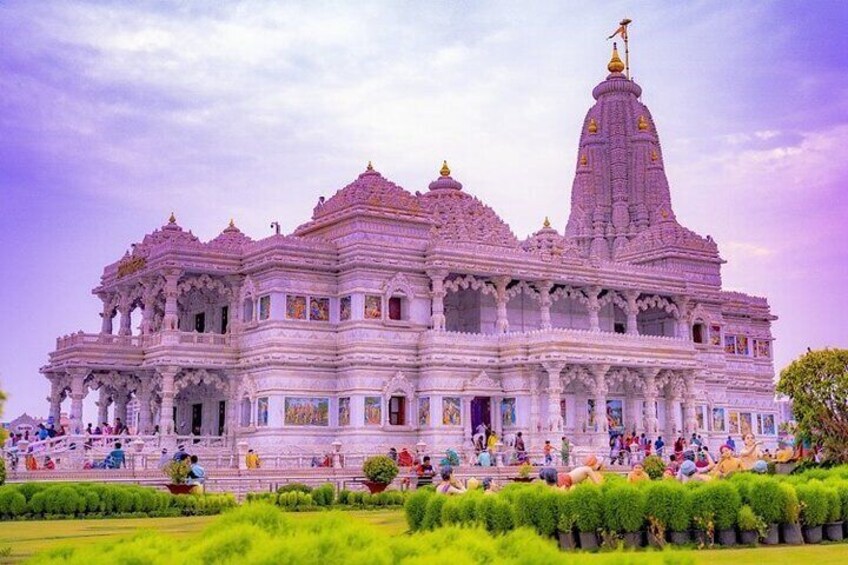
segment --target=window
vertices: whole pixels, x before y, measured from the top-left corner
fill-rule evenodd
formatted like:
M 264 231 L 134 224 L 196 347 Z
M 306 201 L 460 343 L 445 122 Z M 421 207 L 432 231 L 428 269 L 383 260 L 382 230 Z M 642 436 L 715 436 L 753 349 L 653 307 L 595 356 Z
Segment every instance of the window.
M 692 332 L 692 337 L 694 342 L 697 343 L 702 344 L 706 342 L 705 335 L 705 328 L 704 324 L 698 323 L 693 325 Z
M 221 328 L 220 333 L 225 334 L 228 328 L 228 306 L 223 306 L 221 309 Z
M 753 339 L 753 352 L 755 358 L 770 358 L 771 354 L 770 341 L 762 339 Z
M 251 409 L 251 403 L 249 398 L 246 397 L 242 399 L 241 406 L 240 423 L 242 427 L 246 427 L 250 425 Z
M 402 320 L 402 298 L 397 296 L 389 297 L 388 306 L 388 316 L 390 320 Z
M 199 313 L 195 315 L 194 326 L 195 331 L 202 334 L 205 330 L 205 313 Z
M 310 300 L 309 319 L 315 321 L 328 322 L 330 318 L 329 316 L 330 304 L 329 298 L 323 298 L 311 297 Z
M 617 322 L 615 323 L 614 324 L 614 333 L 621 334 L 627 333 L 626 332 L 626 327 L 624 323 L 621 323 Z
M 351 319 L 351 314 L 352 310 L 351 303 L 351 296 L 347 296 L 341 297 L 340 302 L 340 315 L 339 317 L 340 321 L 346 321 Z
M 256 417 L 258 426 L 267 426 L 269 419 L 269 397 L 262 397 L 257 399 L 257 412 Z
M 270 295 L 266 295 L 259 298 L 259 320 L 266 320 L 270 318 L 271 299 Z
M 405 425 L 405 417 L 406 399 L 402 396 L 392 396 L 389 400 L 389 425 Z

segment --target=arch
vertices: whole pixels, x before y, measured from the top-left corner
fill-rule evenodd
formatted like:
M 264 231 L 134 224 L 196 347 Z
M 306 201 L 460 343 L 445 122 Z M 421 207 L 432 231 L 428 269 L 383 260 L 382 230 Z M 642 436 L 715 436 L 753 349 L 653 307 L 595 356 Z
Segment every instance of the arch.
M 414 290 L 406 275 L 399 272 L 394 275 L 389 279 L 384 282 L 381 289 L 384 296 L 387 300 L 394 295 L 399 293 L 410 299 L 414 298 L 415 294 Z

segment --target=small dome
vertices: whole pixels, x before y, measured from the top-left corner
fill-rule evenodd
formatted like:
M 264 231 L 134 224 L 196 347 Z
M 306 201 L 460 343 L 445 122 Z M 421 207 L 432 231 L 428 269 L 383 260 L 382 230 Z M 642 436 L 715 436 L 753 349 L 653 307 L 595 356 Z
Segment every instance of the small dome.
M 420 207 L 414 196 L 399 186 L 383 177 L 369 162 L 365 171 L 359 175 L 357 179 L 338 191 L 330 198 L 325 201 L 319 201 L 313 212 L 313 220 L 317 220 L 338 212 L 342 212 L 353 206 L 362 205 L 399 210 L 405 210 L 417 212 Z
M 580 257 L 580 252 L 576 245 L 571 241 L 551 227 L 546 217 L 542 229 L 536 232 L 521 243 L 521 247 L 527 252 L 543 256 L 548 258 L 565 256 L 572 257 L 576 259 Z
M 682 226 L 664 210 L 662 211 L 663 220 L 649 227 L 627 243 L 616 256 L 616 260 L 627 261 L 649 255 L 653 252 L 671 249 L 675 249 L 702 254 L 718 256 L 718 246 L 712 238 L 705 238 Z
M 462 190 L 462 184 L 455 180 L 450 175 L 451 172 L 446 161 L 443 161 L 443 164 L 440 170 L 440 177 L 429 184 L 429 190 L 440 190 L 444 189 L 455 190 Z
M 201 245 L 200 240 L 189 231 L 185 231 L 179 226 L 173 213 L 172 212 L 169 220 L 165 225 L 149 234 L 144 237 L 141 243 L 135 244 L 132 255 L 146 255 L 155 248 L 166 245 L 187 246 Z
M 229 225 L 215 238 L 207 244 L 210 247 L 228 251 L 239 251 L 247 244 L 251 243 L 253 240 L 236 227 L 233 220 L 231 218 Z

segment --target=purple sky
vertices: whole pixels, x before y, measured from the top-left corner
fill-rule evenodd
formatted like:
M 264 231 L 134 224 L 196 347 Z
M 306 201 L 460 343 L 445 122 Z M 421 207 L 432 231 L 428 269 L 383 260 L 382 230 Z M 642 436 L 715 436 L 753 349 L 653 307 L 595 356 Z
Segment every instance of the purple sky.
M 0 327 L 0 386 L 10 393 L 5 416 L 46 412 L 47 381 L 38 375 L 56 336 L 78 330 L 99 331 L 99 301 L 89 293 L 103 269 L 175 211 L 181 225 L 208 241 L 225 227 L 230 217 L 254 239 L 270 235 L 269 222 L 279 220 L 286 232 L 308 219 L 319 195 L 330 195 L 361 172 L 369 158 L 384 175 L 412 191 L 424 190 L 447 158 L 457 179 L 496 210 L 521 238 L 539 228 L 545 214 L 561 231 L 566 221 L 580 124 L 592 100 L 591 89 L 605 77 L 610 46 L 606 39 L 622 16 L 631 17 L 632 70 L 658 125 L 677 218 L 687 227 L 714 236 L 727 263 L 722 271 L 726 288 L 767 296 L 779 320 L 774 326 L 777 370 L 809 347 L 848 346 L 848 34 L 848 2 L 610 3 L 601 10 L 593 3 L 404 2 L 362 3 L 239 3 L 220 8 L 208 4 L 33 2 L 0 2 L 0 266 L 0 293 L 4 322 Z

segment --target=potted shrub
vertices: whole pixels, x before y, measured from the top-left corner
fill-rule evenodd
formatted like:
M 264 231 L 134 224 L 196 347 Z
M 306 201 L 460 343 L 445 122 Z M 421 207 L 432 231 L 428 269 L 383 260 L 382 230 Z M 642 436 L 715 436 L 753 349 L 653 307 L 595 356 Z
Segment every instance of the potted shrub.
M 559 543 L 561 549 L 566 549 L 570 550 L 578 547 L 574 529 L 576 524 L 576 512 L 573 498 L 569 492 L 558 498 L 558 524 L 557 524 Z
M 363 467 L 363 472 L 367 479 L 364 483 L 372 494 L 383 492 L 399 473 L 399 469 L 396 463 L 390 458 L 386 456 L 374 456 L 365 460 Z
M 778 525 L 782 520 L 784 513 L 784 494 L 778 482 L 771 478 L 759 478 L 753 483 L 749 493 L 749 503 L 754 513 L 763 520 L 766 526 L 762 542 L 767 545 L 776 545 L 780 542 Z
M 800 516 L 800 505 L 796 491 L 791 485 L 784 483 L 779 484 L 781 494 L 782 512 L 780 532 L 784 544 L 797 545 L 803 544 L 803 538 L 799 522 Z
M 661 481 L 647 486 L 645 493 L 645 514 L 649 524 L 648 537 L 649 544 L 658 547 L 663 547 L 666 538 L 675 545 L 683 545 L 690 542 L 691 509 L 690 498 L 685 486 L 675 481 Z
M 575 523 L 577 527 L 581 549 L 592 550 L 597 549 L 598 545 L 597 534 L 603 523 L 603 499 L 601 491 L 596 485 L 583 483 L 573 488 L 569 495 L 573 500 L 575 516 Z
M 645 495 L 642 490 L 632 485 L 626 484 L 609 488 L 604 494 L 603 500 L 604 506 L 604 519 L 608 530 L 622 537 L 625 547 L 633 548 L 641 546 L 644 537 L 645 511 Z
M 824 526 L 824 535 L 827 540 L 832 541 L 839 541 L 843 540 L 842 501 L 836 488 L 826 488 L 826 494 L 828 502 L 828 514 L 827 521 Z
M 759 538 L 765 537 L 766 531 L 766 527 L 765 523 L 753 510 L 750 505 L 743 505 L 738 512 L 737 522 L 740 533 L 740 540 L 743 545 L 756 545 Z
M 172 494 L 188 494 L 193 490 L 193 485 L 186 484 L 187 479 L 190 471 L 190 466 L 187 459 L 180 462 L 172 460 L 165 465 L 163 469 L 164 474 L 169 477 L 170 481 L 166 486 Z
M 736 544 L 736 524 L 739 510 L 742 505 L 741 497 L 736 489 L 733 485 L 726 482 L 718 482 L 714 484 L 707 485 L 712 495 L 712 501 L 718 540 L 721 545 L 727 546 Z
M 801 508 L 800 519 L 803 538 L 806 543 L 816 544 L 822 541 L 822 526 L 827 520 L 829 511 L 827 493 L 819 481 L 811 481 L 806 484 L 800 484 L 795 488 Z
M 665 470 L 666 466 L 662 459 L 658 456 L 654 455 L 650 455 L 643 460 L 642 464 L 645 471 L 653 481 L 661 479 Z
M 532 482 L 531 474 L 533 471 L 533 466 L 528 462 L 527 462 L 518 467 L 518 476 L 513 479 L 514 481 L 519 482 Z

